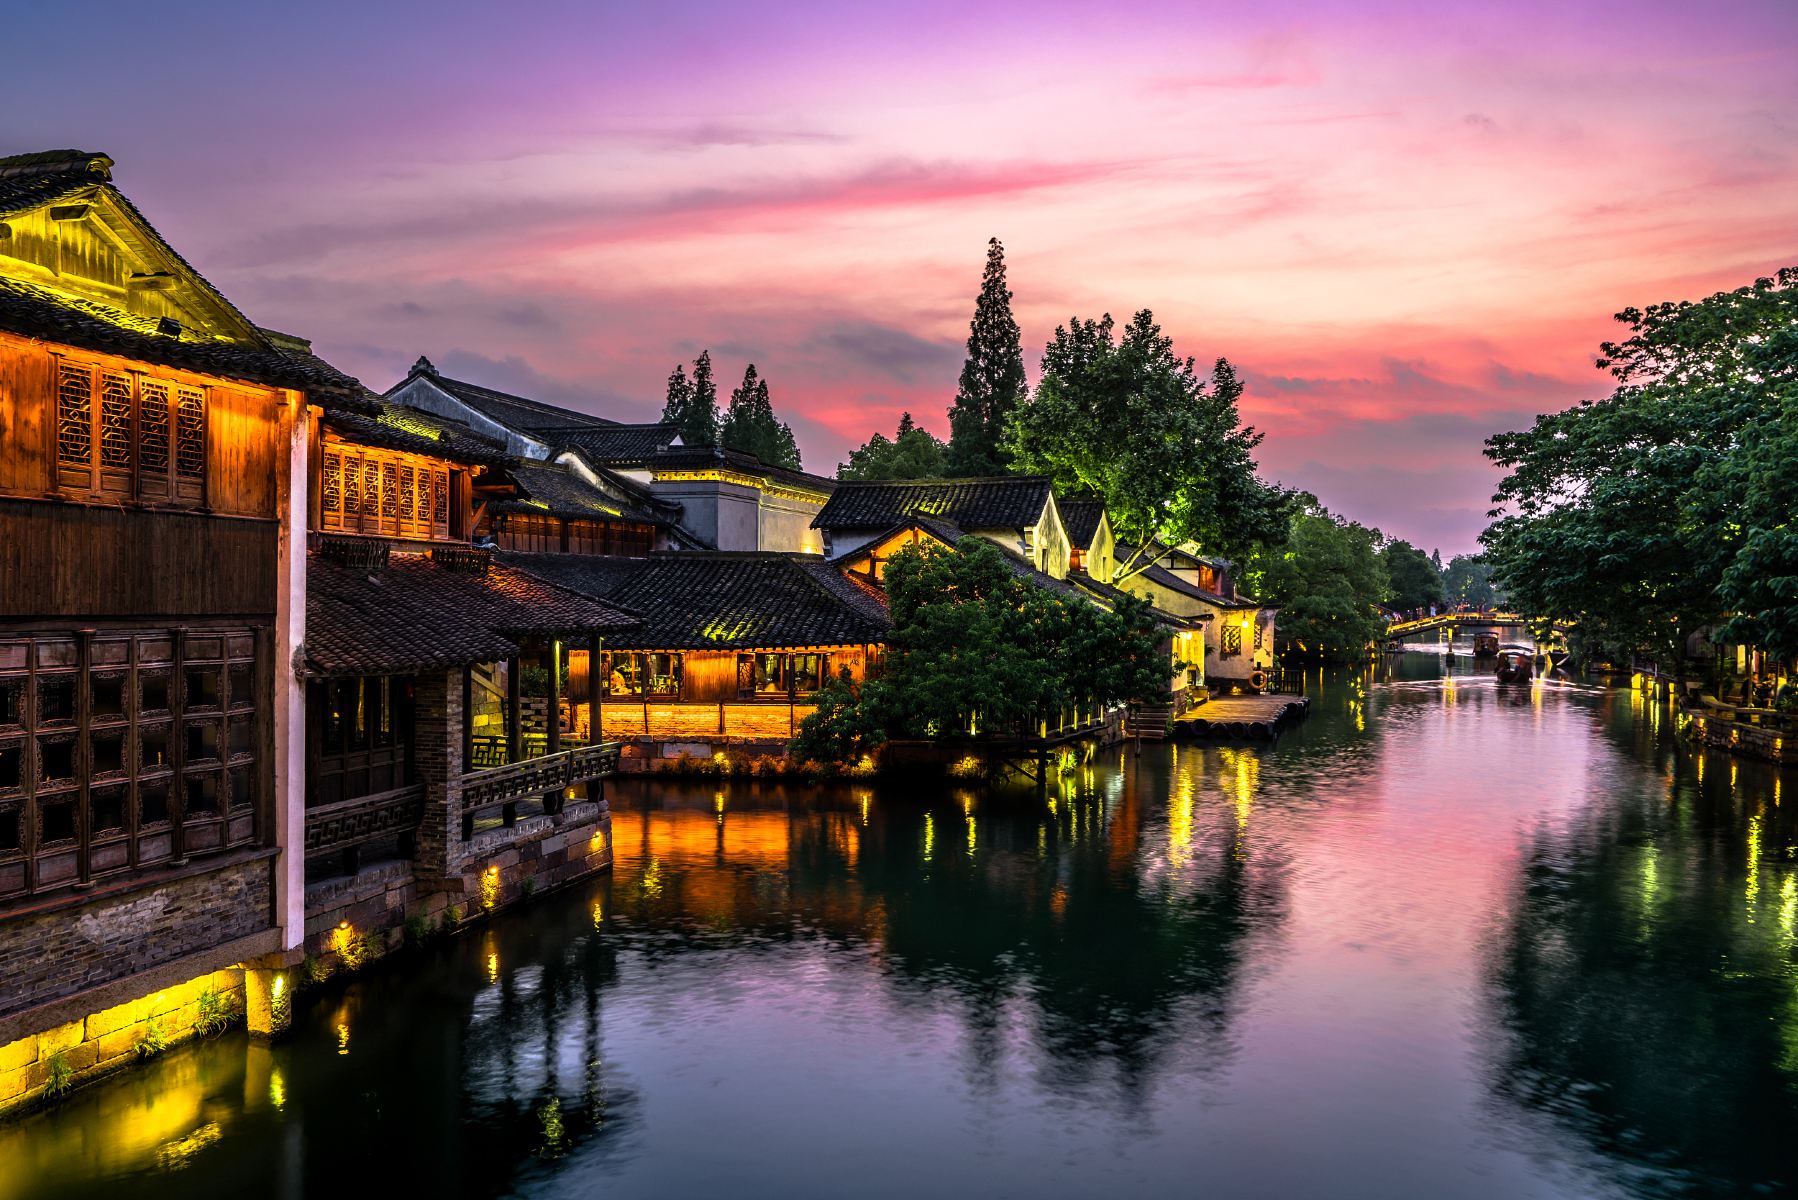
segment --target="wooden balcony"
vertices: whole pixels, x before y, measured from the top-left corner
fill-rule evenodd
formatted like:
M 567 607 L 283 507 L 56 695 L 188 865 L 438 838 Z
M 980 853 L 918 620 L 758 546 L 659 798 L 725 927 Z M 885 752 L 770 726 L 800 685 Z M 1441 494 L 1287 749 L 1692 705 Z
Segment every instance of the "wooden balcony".
M 561 798 L 568 788 L 581 784 L 594 784 L 618 770 L 620 750 L 616 742 L 601 742 L 472 772 L 462 776 L 462 799 L 464 838 L 471 836 L 476 813 L 497 807 L 502 808 L 504 824 L 512 824 L 517 804 L 530 801 L 543 801 L 545 813 L 559 811 Z
M 341 855 L 341 868 L 345 874 L 355 874 L 363 845 L 393 837 L 398 838 L 402 855 L 410 856 L 412 839 L 420 822 L 425 791 L 421 783 L 402 788 L 307 809 L 305 823 L 305 855 L 308 860 L 321 859 L 331 855 Z

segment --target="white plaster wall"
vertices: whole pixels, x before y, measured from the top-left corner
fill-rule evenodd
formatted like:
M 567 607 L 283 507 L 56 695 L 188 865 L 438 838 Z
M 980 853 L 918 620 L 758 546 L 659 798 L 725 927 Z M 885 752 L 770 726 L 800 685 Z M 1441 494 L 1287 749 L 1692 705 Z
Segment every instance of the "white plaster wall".
M 453 396 L 423 375 L 411 379 L 393 392 L 390 400 L 467 424 L 470 429 L 489 437 L 504 440 L 508 453 L 521 457 L 546 460 L 550 454 L 548 446 L 495 421 Z

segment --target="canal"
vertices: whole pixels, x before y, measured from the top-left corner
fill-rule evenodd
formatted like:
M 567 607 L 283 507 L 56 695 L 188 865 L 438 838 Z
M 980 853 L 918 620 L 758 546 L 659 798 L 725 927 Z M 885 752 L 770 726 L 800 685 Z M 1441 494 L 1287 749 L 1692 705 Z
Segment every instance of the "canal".
M 1046 795 L 627 783 L 615 787 L 615 872 L 313 1000 L 273 1048 L 234 1033 L 180 1049 L 0 1130 L 0 1200 L 108 1194 L 153 1197 L 353 1195 L 399 1187 L 429 1196 L 1111 1197 L 1151 1192 L 1233 1197 L 1576 1197 L 1784 1194 L 1798 1186 L 1798 823 L 1772 769 L 1673 749 L 1667 712 L 1629 692 L 1552 681 L 1501 690 L 1467 661 L 1414 654 L 1365 672 L 1310 675 L 1313 715 L 1272 749 L 1158 746 L 1102 757 Z

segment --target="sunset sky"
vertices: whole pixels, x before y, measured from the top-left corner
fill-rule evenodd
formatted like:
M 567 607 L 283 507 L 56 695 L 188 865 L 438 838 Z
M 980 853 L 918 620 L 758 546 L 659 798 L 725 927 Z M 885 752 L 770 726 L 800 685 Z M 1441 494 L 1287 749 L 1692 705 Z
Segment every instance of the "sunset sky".
M 1617 309 L 1733 287 L 1798 259 L 1798 3 L 1356 3 L 1248 4 L 484 4 L 476 17 L 443 5 L 201 3 L 25 6 L 7 14 L 0 154 L 72 145 L 113 155 L 116 180 L 179 249 L 256 321 L 313 338 L 319 352 L 380 391 L 425 353 L 446 373 L 629 421 L 655 418 L 669 369 L 709 346 L 727 388 L 753 359 L 797 433 L 807 467 L 825 473 L 877 428 L 890 434 L 902 408 L 944 433 L 988 236 L 1004 240 L 1032 379 L 1045 338 L 1066 318 L 1151 307 L 1184 354 L 1230 357 L 1248 381 L 1244 415 L 1265 432 L 1263 475 L 1316 493 L 1336 511 L 1448 554 L 1474 549 L 1495 477 L 1479 455 L 1483 436 L 1608 389 L 1591 360 Z

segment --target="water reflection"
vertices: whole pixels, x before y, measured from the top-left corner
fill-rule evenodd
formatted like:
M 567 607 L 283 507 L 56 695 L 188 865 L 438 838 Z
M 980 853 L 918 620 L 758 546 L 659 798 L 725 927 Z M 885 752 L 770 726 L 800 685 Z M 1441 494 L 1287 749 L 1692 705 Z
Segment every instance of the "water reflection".
M 625 783 L 616 788 L 615 872 L 300 1007 L 294 1037 L 270 1048 L 227 1035 L 78 1094 L 52 1113 L 0 1128 L 0 1200 L 124 1190 L 143 1196 L 354 1193 L 403 1169 L 406 1186 L 444 1195 L 915 1195 L 921 1191 L 1105 1196 L 1203 1185 L 1216 1196 L 1716 1195 L 1794 1184 L 1784 1138 L 1798 1107 L 1798 831 L 1771 770 L 1673 752 L 1664 705 L 1555 678 L 1500 689 L 1477 663 L 1412 655 L 1309 680 L 1315 715 L 1275 748 L 1157 746 L 1082 763 L 1040 794 Z

